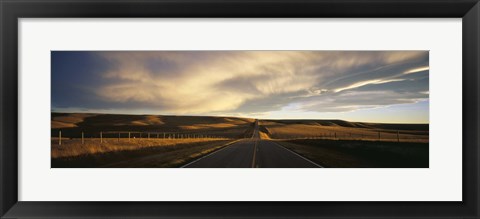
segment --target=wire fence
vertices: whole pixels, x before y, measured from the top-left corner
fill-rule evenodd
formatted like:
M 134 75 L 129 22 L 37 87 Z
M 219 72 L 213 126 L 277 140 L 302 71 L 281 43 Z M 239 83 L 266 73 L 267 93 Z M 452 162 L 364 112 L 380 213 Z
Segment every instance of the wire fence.
M 387 132 L 383 131 L 371 131 L 362 133 L 354 132 L 343 132 L 333 131 L 329 132 L 328 131 L 324 132 L 316 133 L 311 133 L 307 135 L 300 135 L 278 134 L 271 134 L 270 137 L 274 139 L 294 140 L 297 139 L 314 139 L 337 140 L 348 140 L 371 141 L 379 141 L 402 142 L 428 142 L 429 137 L 428 132 L 420 134 L 403 133 L 400 131 L 391 131 Z
M 243 136 L 229 137 L 216 133 L 200 133 L 164 132 L 150 132 L 128 131 L 103 131 L 95 133 L 88 132 L 88 136 L 84 131 L 79 134 L 72 134 L 70 131 L 68 136 L 62 135 L 62 131 L 60 129 L 57 136 L 53 135 L 52 140 L 57 142 L 59 145 L 68 140 L 80 140 L 81 144 L 85 144 L 85 141 L 94 141 L 97 143 L 111 142 L 116 140 L 117 142 L 128 140 L 128 141 L 141 140 L 161 140 L 196 139 L 241 139 Z M 373 141 L 409 142 L 428 142 L 429 137 L 428 132 L 421 134 L 403 133 L 398 130 L 396 131 L 388 131 L 390 132 L 380 131 L 376 132 L 372 131 L 360 133 L 358 132 L 351 132 L 327 131 L 316 133 L 310 133 L 307 135 L 283 134 L 268 134 L 268 137 L 272 139 L 292 140 L 301 139 L 313 139 L 336 140 L 350 140 Z M 244 135 L 243 138 L 250 138 L 252 135 Z
M 88 136 L 84 131 L 79 135 L 72 135 L 68 136 L 62 135 L 62 131 L 58 131 L 57 137 L 52 137 L 52 140 L 56 140 L 60 146 L 64 141 L 74 139 L 80 139 L 82 144 L 85 144 L 85 141 L 90 140 L 98 141 L 99 143 L 103 143 L 107 141 L 115 140 L 119 141 L 123 140 L 127 140 L 131 141 L 134 140 L 138 140 L 173 139 L 213 139 L 228 138 L 217 134 L 205 133 L 189 133 L 167 132 L 149 132 L 127 131 L 109 131 L 94 133 L 88 133 Z

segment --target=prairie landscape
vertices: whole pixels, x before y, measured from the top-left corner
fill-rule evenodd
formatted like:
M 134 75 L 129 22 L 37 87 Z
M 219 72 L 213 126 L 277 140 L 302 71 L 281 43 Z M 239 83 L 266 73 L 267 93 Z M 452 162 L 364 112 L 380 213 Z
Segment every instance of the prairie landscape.
M 51 168 L 429 168 L 429 110 L 429 51 L 413 50 L 397 51 L 328 51 L 314 50 L 289 51 L 273 50 L 183 51 L 51 51 Z
M 265 121 L 261 121 L 260 135 L 267 139 L 275 139 L 283 146 L 325 167 L 421 167 L 428 167 L 429 155 L 429 128 L 428 124 L 391 124 L 369 123 L 350 122 L 339 120 L 269 120 Z
M 122 115 L 67 113 L 52 113 L 52 135 L 51 146 L 52 167 L 175 167 L 200 156 L 204 155 L 246 136 L 252 136 L 254 119 L 203 117 L 162 116 L 142 115 Z M 154 157 L 148 159 L 149 155 Z
M 394 124 L 358 123 L 339 120 L 258 120 L 249 118 L 194 116 L 126 115 L 69 113 L 52 113 L 52 132 L 51 147 L 52 167 L 105 167 L 182 167 L 191 162 L 227 147 L 233 148 L 237 145 L 241 148 L 238 157 L 244 153 L 256 155 L 248 159 L 247 166 L 270 165 L 269 162 L 279 162 L 281 167 L 286 160 L 270 161 L 269 153 L 278 153 L 278 147 L 284 147 L 286 152 L 302 157 L 321 167 L 428 167 L 428 125 L 410 124 Z M 192 163 L 193 167 L 205 161 Z

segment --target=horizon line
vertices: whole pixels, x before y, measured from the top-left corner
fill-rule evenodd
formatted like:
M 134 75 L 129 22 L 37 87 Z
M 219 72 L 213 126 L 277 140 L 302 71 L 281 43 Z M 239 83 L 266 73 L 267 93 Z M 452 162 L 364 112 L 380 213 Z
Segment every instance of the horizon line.
M 283 120 L 336 120 L 349 122 L 362 123 L 384 124 L 414 124 L 423 125 L 430 124 L 429 122 L 425 123 L 421 123 L 413 122 L 408 123 L 388 122 L 382 122 L 360 121 L 354 121 L 342 119 L 324 118 L 326 119 L 312 119 L 304 118 L 300 119 L 290 118 L 281 119 L 259 118 L 249 117 L 235 116 L 231 116 L 209 115 L 186 115 L 164 114 L 143 114 L 127 113 L 129 114 L 123 113 L 113 113 L 91 112 L 69 112 L 51 111 L 51 113 L 55 113 L 76 114 L 90 114 L 111 115 L 122 115 L 143 116 L 147 115 L 154 116 L 175 116 L 182 117 L 180 116 L 189 117 L 217 117 L 238 118 L 248 119 L 265 120 L 278 120 L 276 121 Z

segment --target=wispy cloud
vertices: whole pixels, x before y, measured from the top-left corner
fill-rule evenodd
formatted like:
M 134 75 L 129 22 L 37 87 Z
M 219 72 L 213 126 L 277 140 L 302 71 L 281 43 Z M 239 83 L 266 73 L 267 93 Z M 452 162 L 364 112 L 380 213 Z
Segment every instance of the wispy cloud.
M 403 81 L 405 79 L 373 79 L 375 80 L 360 81 L 345 87 L 341 87 L 334 90 L 334 92 L 340 92 L 346 90 L 348 90 L 360 87 L 371 84 L 381 84 L 393 82 L 399 81 Z
M 405 74 L 409 74 L 421 72 L 429 70 L 429 66 L 426 66 L 422 67 L 411 69 L 403 73 Z
M 428 52 L 424 51 L 178 51 L 136 52 L 92 52 L 92 58 L 106 65 L 103 70 L 96 73 L 93 83 L 81 86 L 92 96 L 78 98 L 76 103 L 63 102 L 63 98 L 52 98 L 52 105 L 57 108 L 86 108 L 90 110 L 135 109 L 143 109 L 160 113 L 179 114 L 253 115 L 264 115 L 292 104 L 303 110 L 322 112 L 343 112 L 367 108 L 373 108 L 398 104 L 411 103 L 428 98 Z M 74 71 L 52 72 L 53 78 L 60 74 L 73 74 Z M 67 93 L 58 96 L 69 95 L 70 90 L 66 89 Z M 57 64 L 53 58 L 53 65 Z

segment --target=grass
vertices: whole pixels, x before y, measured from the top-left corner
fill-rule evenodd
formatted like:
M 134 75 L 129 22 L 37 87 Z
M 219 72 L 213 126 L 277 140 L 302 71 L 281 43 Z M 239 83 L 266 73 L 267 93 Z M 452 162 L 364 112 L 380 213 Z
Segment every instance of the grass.
M 101 153 L 86 153 L 77 156 L 73 156 L 52 158 L 52 167 L 55 168 L 81 168 L 97 167 L 112 168 L 117 168 L 121 167 L 136 168 L 167 167 L 179 167 L 191 161 L 221 148 L 235 141 L 226 139 L 198 139 L 196 140 L 193 139 L 189 140 L 183 140 L 182 143 L 173 144 L 169 144 L 169 142 L 164 142 L 164 145 L 136 147 L 134 150 L 113 150 Z M 174 141 L 178 140 L 170 140 Z
M 52 113 L 51 128 L 51 157 L 52 167 L 177 167 L 191 160 L 212 152 L 237 139 L 249 136 L 253 133 L 253 119 L 230 117 L 196 116 L 141 115 L 97 114 L 71 113 Z M 62 144 L 58 145 L 60 132 L 62 136 Z M 83 144 L 81 139 L 82 134 L 85 138 Z M 191 138 L 184 138 L 187 134 Z M 100 141 L 100 132 L 103 137 Z M 209 137 L 204 136 L 215 136 L 215 138 Z
M 217 139 L 206 138 L 190 139 L 122 139 L 104 138 L 102 144 L 100 138 L 86 139 L 85 140 L 83 145 L 81 139 L 73 139 L 63 140 L 61 145 L 58 144 L 58 139 L 51 139 L 51 157 L 54 158 L 70 157 L 118 151 L 129 151 L 142 149 L 152 147 L 180 147 L 183 145 L 187 145 L 205 142 L 215 142 L 229 140 L 225 138 Z
M 51 130 L 51 155 L 52 167 L 179 167 L 191 161 L 221 148 L 237 139 L 252 137 L 255 119 L 228 117 L 196 116 L 127 115 L 66 113 L 52 113 Z M 300 154 L 326 167 L 428 167 L 429 157 L 429 124 L 388 124 L 351 122 L 339 120 L 259 120 L 259 134 L 261 139 L 271 139 Z M 188 134 L 203 137 L 199 138 L 177 139 Z M 61 130 L 62 136 L 62 145 L 58 145 L 58 136 Z M 84 144 L 80 139 L 82 132 L 86 138 Z M 168 139 L 170 135 L 176 135 L 176 139 Z M 100 132 L 104 142 L 100 142 Z M 218 138 L 205 138 L 206 135 Z M 152 138 L 148 139 L 149 134 L 153 134 Z M 125 138 L 131 134 L 131 139 Z M 398 143 L 397 132 L 400 138 Z M 162 138 L 164 134 L 168 138 Z
M 397 136 L 397 131 L 398 131 L 400 142 L 414 142 L 429 143 L 429 133 L 424 126 L 419 126 L 421 127 L 415 130 L 415 125 L 403 125 L 391 126 L 395 129 L 386 129 L 390 127 L 385 125 L 373 124 L 369 126 L 359 124 L 363 123 L 337 123 L 327 124 L 320 122 L 306 120 L 304 121 L 298 121 L 294 123 L 286 123 L 283 121 L 261 121 L 260 123 L 262 132 L 264 132 L 269 138 L 276 139 L 306 139 L 311 138 L 332 139 L 354 140 L 377 141 L 389 141 L 393 142 L 398 141 Z M 398 130 L 395 128 L 403 128 Z
M 344 168 L 357 168 L 361 167 L 370 168 L 429 168 L 429 143 L 384 142 L 349 140 L 330 140 L 308 139 L 299 139 L 297 140 L 291 140 L 277 141 L 282 145 L 311 160 L 325 167 Z
M 126 132 L 142 132 L 144 135 L 148 133 L 155 133 L 198 134 L 223 137 L 228 138 L 242 138 L 247 136 L 246 132 L 253 127 L 254 119 L 230 117 L 198 116 L 178 116 L 156 115 L 131 115 L 109 114 L 93 114 L 71 113 L 52 113 L 51 126 L 51 137 L 58 137 L 60 130 L 64 137 L 76 138 L 80 138 L 83 131 L 87 138 L 99 138 L 100 131 L 106 134 L 111 133 L 102 137 L 108 137 L 115 138 L 119 131 L 122 133 L 124 138 Z

